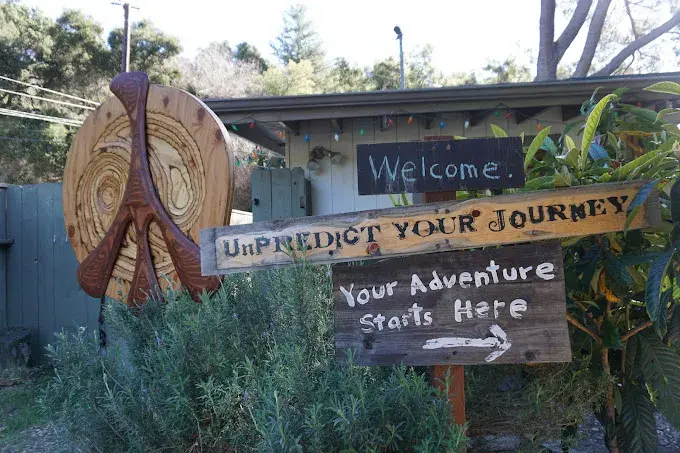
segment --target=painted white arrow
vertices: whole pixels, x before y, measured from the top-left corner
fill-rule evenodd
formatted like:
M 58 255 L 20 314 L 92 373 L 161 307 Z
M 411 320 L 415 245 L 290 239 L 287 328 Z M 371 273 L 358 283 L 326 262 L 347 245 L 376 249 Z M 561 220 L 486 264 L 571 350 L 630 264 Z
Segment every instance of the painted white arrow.
M 489 331 L 493 334 L 493 337 L 483 338 L 471 338 L 445 337 L 430 339 L 423 345 L 423 349 L 455 348 L 460 347 L 498 348 L 498 350 L 490 353 L 485 359 L 486 362 L 491 362 L 505 353 L 511 346 L 511 342 L 509 341 L 505 332 L 500 326 L 494 324 L 489 327 Z

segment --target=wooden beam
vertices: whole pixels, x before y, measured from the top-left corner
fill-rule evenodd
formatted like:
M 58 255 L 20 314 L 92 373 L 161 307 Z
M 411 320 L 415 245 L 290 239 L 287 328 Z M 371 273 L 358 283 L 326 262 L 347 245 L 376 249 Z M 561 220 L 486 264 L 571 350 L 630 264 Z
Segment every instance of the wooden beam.
M 473 128 L 485 120 L 489 113 L 489 110 L 477 110 L 473 111 L 467 112 L 467 117 L 469 121 L 469 126 Z
M 436 114 L 427 114 L 425 115 L 424 116 L 424 120 L 425 118 L 424 125 L 425 129 L 428 130 L 432 129 L 434 122 L 436 118 Z
M 343 121 L 343 119 L 330 119 L 331 126 L 332 130 L 334 133 L 338 133 L 340 134 L 344 132 Z
M 217 275 L 294 265 L 301 260 L 318 264 L 409 255 L 603 233 L 624 230 L 627 206 L 645 184 L 642 180 L 502 195 L 456 202 L 452 201 L 421 205 L 282 220 L 252 224 L 206 228 L 201 231 L 201 262 L 203 275 Z M 661 222 L 658 193 L 652 192 L 630 225 L 630 229 L 648 228 Z
M 283 123 L 285 127 L 286 128 L 292 132 L 295 136 L 299 136 L 300 134 L 300 121 L 284 121 Z
M 581 105 L 562 105 L 561 108 L 561 117 L 563 122 L 569 121 L 576 117 L 581 116 Z
M 520 108 L 514 109 L 516 123 L 520 124 L 532 118 L 547 109 L 549 107 L 542 106 L 540 107 L 532 107 Z

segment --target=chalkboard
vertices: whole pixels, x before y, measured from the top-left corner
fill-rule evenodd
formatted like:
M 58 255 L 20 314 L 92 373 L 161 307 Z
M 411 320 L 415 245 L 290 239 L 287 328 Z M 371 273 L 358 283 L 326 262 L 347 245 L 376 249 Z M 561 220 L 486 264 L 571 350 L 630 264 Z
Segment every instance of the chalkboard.
M 373 144 L 362 144 L 357 146 L 358 195 L 390 194 L 405 192 L 415 193 L 456 190 L 501 189 L 523 187 L 525 182 L 522 145 L 520 138 L 490 138 Z
M 360 365 L 389 365 L 403 363 L 409 365 L 564 362 L 572 360 L 566 318 L 566 305 L 561 247 L 558 241 L 552 241 L 479 250 L 454 252 L 389 260 L 367 265 L 337 265 L 333 267 L 336 352 L 343 358 L 347 349 L 355 350 L 355 362 Z

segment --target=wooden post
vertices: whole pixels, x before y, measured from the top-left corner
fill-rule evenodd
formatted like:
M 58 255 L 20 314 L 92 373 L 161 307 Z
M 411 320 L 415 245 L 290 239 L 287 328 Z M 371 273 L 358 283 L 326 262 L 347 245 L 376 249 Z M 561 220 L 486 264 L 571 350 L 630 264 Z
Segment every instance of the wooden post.
M 449 384 L 448 398 L 452 406 L 453 414 L 455 423 L 461 425 L 466 423 L 465 402 L 464 369 L 463 365 L 433 365 L 430 370 L 430 377 L 432 385 L 444 391 L 446 390 L 446 384 L 447 372 L 452 380 Z M 425 203 L 456 200 L 456 191 L 448 191 L 444 192 L 425 192 Z M 450 140 L 455 138 L 452 136 L 425 136 L 424 141 L 443 140 Z

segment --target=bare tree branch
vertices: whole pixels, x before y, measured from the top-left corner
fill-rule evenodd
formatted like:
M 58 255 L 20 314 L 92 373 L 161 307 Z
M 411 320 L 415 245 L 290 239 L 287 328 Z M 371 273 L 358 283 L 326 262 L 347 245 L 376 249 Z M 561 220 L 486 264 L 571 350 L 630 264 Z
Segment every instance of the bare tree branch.
M 556 64 L 553 64 L 554 56 L 554 19 L 556 4 L 556 0 L 541 0 L 541 12 L 539 26 L 539 52 L 537 62 L 537 75 L 536 80 L 552 80 L 556 78 Z
M 656 28 L 651 30 L 646 34 L 636 39 L 628 45 L 615 56 L 614 56 L 610 62 L 601 69 L 592 75 L 596 76 L 611 75 L 631 54 L 653 41 L 679 24 L 680 24 L 680 11 L 677 11 L 668 21 Z
M 579 1 L 569 22 L 555 43 L 555 57 L 556 63 L 559 63 L 564 54 L 580 31 L 589 13 L 593 0 L 579 0 Z
M 639 34 L 637 30 L 630 6 L 630 1 L 628 0 L 624 0 L 627 16 L 628 16 L 630 21 L 633 34 L 636 40 L 639 38 Z
M 590 68 L 595 52 L 600 39 L 603 27 L 611 1 L 612 0 L 598 0 L 593 16 L 590 23 L 584 49 L 572 77 L 586 77 Z

